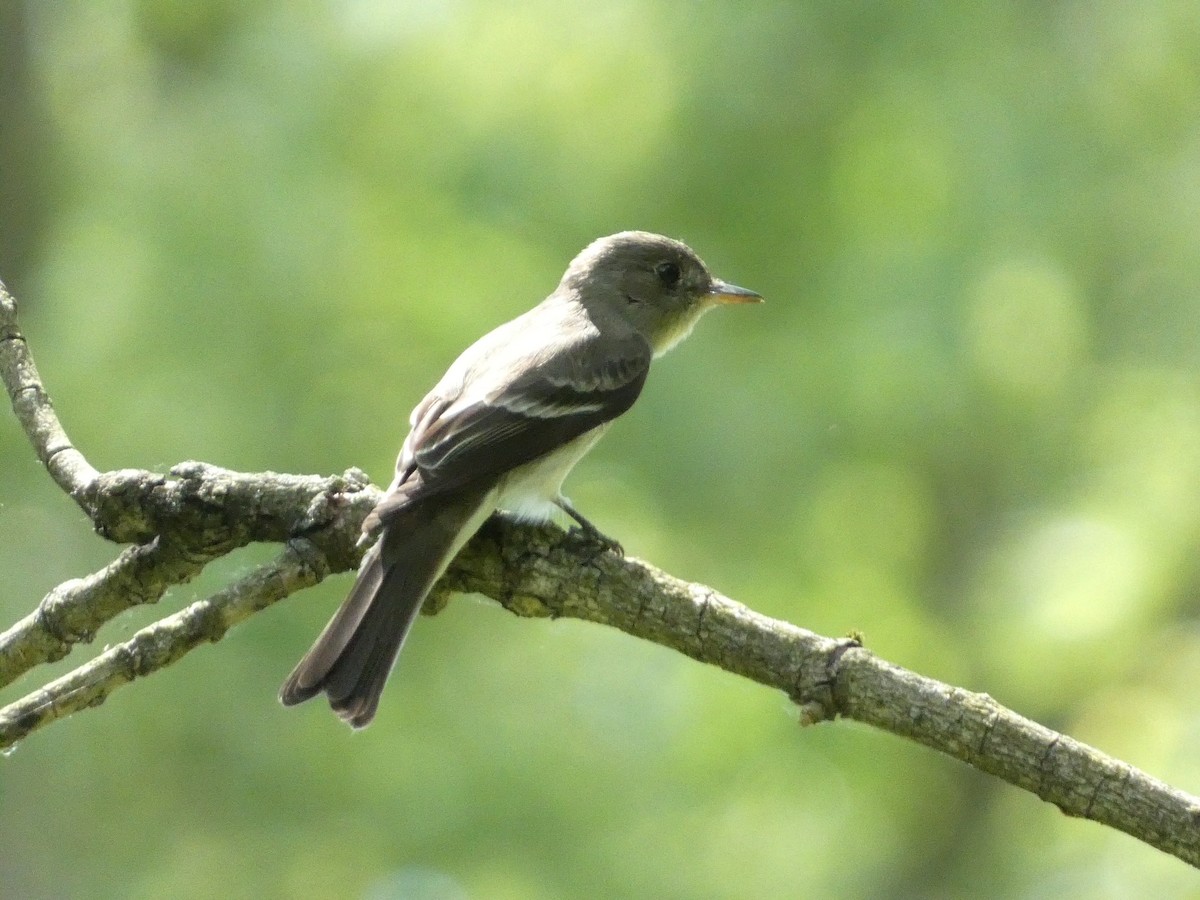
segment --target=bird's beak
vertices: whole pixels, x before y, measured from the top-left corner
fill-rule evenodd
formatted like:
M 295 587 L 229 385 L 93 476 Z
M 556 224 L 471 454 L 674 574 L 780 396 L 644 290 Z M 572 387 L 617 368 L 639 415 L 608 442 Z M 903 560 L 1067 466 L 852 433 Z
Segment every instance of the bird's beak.
M 719 280 L 715 280 L 704 296 L 712 303 L 721 304 L 734 304 L 757 303 L 763 302 L 762 296 L 756 292 Z

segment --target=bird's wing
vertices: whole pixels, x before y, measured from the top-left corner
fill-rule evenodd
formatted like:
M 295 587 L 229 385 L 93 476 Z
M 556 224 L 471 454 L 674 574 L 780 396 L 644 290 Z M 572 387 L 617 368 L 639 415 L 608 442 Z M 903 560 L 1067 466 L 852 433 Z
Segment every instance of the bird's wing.
M 652 357 L 650 345 L 636 333 L 624 337 L 582 341 L 536 364 L 511 367 L 516 377 L 502 378 L 482 392 L 467 386 L 459 396 L 429 396 L 414 411 L 413 426 L 401 458 L 401 483 L 417 472 L 422 494 L 450 491 L 482 479 L 493 478 L 544 455 L 627 411 L 642 390 Z

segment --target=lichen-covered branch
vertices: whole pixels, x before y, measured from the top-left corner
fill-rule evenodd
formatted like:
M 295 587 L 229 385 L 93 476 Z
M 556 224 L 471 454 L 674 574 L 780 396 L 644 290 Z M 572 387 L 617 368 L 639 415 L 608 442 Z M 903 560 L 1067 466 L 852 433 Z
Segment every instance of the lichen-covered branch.
M 595 556 L 551 526 L 522 529 L 494 517 L 462 552 L 442 582 L 446 588 L 484 593 L 519 615 L 568 616 L 609 625 L 787 693 L 800 707 L 806 724 L 843 716 L 916 741 L 1033 793 L 1072 816 L 1090 819 L 1120 830 L 1196 866 L 1200 866 L 1200 800 L 1099 751 L 1016 714 L 989 697 L 940 682 L 883 661 L 850 639 L 834 640 L 761 615 L 707 587 L 679 580 L 645 563 L 606 554 Z
M 76 643 L 90 642 L 100 626 L 126 609 L 138 604 L 156 602 L 172 584 L 185 582 L 199 573 L 203 563 L 178 553 L 165 553 L 158 541 L 126 548 L 113 562 L 99 571 L 58 585 L 45 596 L 34 611 L 0 634 L 0 687 L 5 686 L 36 665 L 65 657 Z
M 1109 825 L 1200 867 L 1200 800 L 1079 742 L 1025 719 L 986 696 L 938 682 L 878 659 L 852 639 L 832 639 L 762 616 L 704 586 L 681 581 L 643 562 L 600 551 L 552 526 L 526 527 L 493 517 L 454 561 L 427 606 L 455 591 L 479 591 L 521 616 L 569 616 L 615 627 L 784 692 L 800 706 L 804 724 L 844 716 L 914 740 L 1033 793 L 1072 815 Z M 334 477 L 236 473 L 199 463 L 184 463 L 165 475 L 134 470 L 97 473 L 71 445 L 53 411 L 16 323 L 16 304 L 0 284 L 0 373 L 20 422 L 54 479 L 89 514 L 99 534 L 132 545 L 100 571 L 57 587 L 26 617 L 0 636 L 0 686 L 40 663 L 60 658 L 131 604 L 156 601 L 171 585 L 185 583 L 210 560 L 252 541 L 283 542 L 282 555 L 225 589 L 138 632 L 130 639 L 0 710 L 0 749 L 52 721 L 101 702 L 119 687 L 167 665 L 273 602 L 356 564 L 358 524 L 379 495 L 356 470 Z
M 299 539 L 288 542 L 280 556 L 209 598 L 197 602 L 137 632 L 131 639 L 105 650 L 94 659 L 0 710 L 0 747 L 10 747 L 36 729 L 78 711 L 99 705 L 117 688 L 175 662 L 195 647 L 220 640 L 229 628 L 262 609 L 300 589 L 314 585 L 329 573 L 324 555 L 309 541 Z
M 210 561 L 252 542 L 278 542 L 311 533 L 342 571 L 358 562 L 352 534 L 380 494 L 357 469 L 332 477 L 282 475 L 268 472 L 249 475 L 189 461 L 174 467 L 168 477 L 133 469 L 97 475 L 93 482 L 93 519 L 102 534 L 146 541 L 124 549 L 112 563 L 97 572 L 57 585 L 30 613 L 0 634 L 0 688 L 36 665 L 65 657 L 76 644 L 90 643 L 102 625 L 135 605 L 157 602 L 170 587 L 187 583 Z

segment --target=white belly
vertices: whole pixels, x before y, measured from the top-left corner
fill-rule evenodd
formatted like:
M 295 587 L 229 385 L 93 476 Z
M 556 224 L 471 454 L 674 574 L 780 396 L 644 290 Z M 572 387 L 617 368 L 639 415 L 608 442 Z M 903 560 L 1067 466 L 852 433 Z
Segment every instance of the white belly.
M 521 521 L 540 522 L 549 520 L 557 507 L 555 502 L 561 494 L 562 484 L 575 465 L 592 447 L 608 428 L 610 423 L 605 423 L 575 439 L 554 452 L 511 471 L 500 482 L 495 505 Z

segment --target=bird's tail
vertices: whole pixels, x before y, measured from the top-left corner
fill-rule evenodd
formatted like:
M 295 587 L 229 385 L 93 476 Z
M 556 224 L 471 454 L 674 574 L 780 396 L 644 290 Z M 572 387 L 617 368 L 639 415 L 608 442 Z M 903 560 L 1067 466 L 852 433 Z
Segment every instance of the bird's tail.
M 356 729 L 364 727 L 374 718 L 380 696 L 401 647 L 430 589 L 491 511 L 484 502 L 487 491 L 466 491 L 414 500 L 390 511 L 377 543 L 365 555 L 352 590 L 305 656 L 301 659 L 280 690 L 280 700 L 286 706 L 296 705 L 324 692 L 337 715 Z

